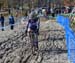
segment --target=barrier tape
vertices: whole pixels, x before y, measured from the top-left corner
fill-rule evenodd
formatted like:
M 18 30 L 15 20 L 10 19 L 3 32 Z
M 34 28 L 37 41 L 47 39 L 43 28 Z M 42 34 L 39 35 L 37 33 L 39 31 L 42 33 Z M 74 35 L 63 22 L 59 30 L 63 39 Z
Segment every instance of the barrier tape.
M 17 22 L 14 24 L 9 24 L 8 26 L 0 27 L 0 31 L 2 29 L 6 29 L 12 25 L 14 26 L 19 24 L 21 22 Z
M 21 17 L 21 18 L 18 19 L 20 20 L 16 20 L 18 21 L 14 24 L 10 24 L 6 26 L 2 27 L 0 27 L 0 30 L 9 28 L 9 27 L 13 25 L 14 26 L 18 25 L 22 22 L 21 21 L 20 19 L 25 18 L 25 20 L 28 21 L 26 19 L 29 19 L 25 17 Z M 6 22 L 8 22 L 7 20 Z
M 66 33 L 65 36 L 66 40 L 66 44 L 68 51 L 68 59 L 73 63 L 75 63 L 75 35 L 73 31 L 70 27 L 69 24 L 70 26 L 70 21 L 68 17 L 63 17 L 65 16 L 58 15 L 56 19 L 57 22 L 64 28 Z

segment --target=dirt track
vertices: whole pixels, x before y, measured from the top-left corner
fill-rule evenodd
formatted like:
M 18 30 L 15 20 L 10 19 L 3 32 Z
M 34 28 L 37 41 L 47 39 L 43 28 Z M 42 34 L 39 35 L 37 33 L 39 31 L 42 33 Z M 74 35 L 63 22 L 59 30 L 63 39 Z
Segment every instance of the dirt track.
M 53 21 L 53 22 L 49 20 L 50 21 L 45 22 L 41 22 L 40 30 L 39 41 L 39 54 L 34 56 L 33 56 L 31 52 L 29 39 L 27 35 L 27 37 L 23 37 L 24 33 L 24 30 L 21 29 L 23 29 L 20 25 L 18 29 L 16 26 L 15 31 L 8 30 L 4 31 L 5 32 L 0 31 L 0 63 L 68 63 L 67 56 L 67 52 L 65 38 L 65 32 L 64 30 L 60 25 Z

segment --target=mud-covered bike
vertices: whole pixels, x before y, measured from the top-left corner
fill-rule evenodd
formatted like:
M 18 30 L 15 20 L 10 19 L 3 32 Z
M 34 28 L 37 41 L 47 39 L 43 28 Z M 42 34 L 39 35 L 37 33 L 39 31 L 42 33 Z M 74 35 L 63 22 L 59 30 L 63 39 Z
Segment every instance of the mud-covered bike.
M 32 52 L 33 54 L 37 54 L 38 52 L 38 34 L 36 32 L 32 31 L 31 32 L 30 30 L 29 35 L 31 46 Z

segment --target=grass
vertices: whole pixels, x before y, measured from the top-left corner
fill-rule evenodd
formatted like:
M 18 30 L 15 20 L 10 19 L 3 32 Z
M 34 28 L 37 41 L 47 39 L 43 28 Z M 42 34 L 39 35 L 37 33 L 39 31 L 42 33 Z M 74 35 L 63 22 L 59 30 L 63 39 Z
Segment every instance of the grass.
M 75 21 L 72 21 L 70 25 L 70 26 L 73 30 L 75 27 Z
M 75 14 L 69 14 L 71 13 L 67 14 L 60 14 L 66 17 L 73 16 L 75 16 Z
M 60 14 L 63 15 L 65 17 L 70 17 L 68 18 L 75 17 L 75 14 Z M 70 26 L 73 30 L 75 27 L 75 20 L 71 21 L 70 22 Z

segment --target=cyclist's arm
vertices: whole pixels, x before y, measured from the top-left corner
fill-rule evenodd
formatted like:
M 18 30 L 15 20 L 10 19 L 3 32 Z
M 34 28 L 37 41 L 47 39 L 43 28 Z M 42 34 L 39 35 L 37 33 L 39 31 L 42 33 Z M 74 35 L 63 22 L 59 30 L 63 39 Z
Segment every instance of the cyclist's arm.
M 40 19 L 38 17 L 38 30 L 40 27 Z
M 26 34 L 27 32 L 28 28 L 30 20 L 29 20 L 26 27 Z
M 37 33 L 39 34 L 40 23 L 40 19 L 38 17 L 37 26 Z

